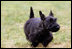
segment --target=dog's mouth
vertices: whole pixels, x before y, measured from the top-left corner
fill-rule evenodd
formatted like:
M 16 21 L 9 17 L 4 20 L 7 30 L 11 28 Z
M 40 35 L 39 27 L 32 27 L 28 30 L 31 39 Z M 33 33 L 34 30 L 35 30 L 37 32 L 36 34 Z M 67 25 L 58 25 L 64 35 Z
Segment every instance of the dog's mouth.
M 50 29 L 48 29 L 52 32 L 57 32 L 60 28 L 60 26 L 55 26 Z
M 53 32 L 56 32 L 60 29 L 52 29 L 54 30 L 50 30 Z

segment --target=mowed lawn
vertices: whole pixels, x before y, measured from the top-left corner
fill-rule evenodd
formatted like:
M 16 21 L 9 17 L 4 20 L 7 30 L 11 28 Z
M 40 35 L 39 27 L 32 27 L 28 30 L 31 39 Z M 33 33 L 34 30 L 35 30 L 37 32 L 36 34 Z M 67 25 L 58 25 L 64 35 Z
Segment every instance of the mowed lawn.
M 30 44 L 32 44 L 28 41 L 27 41 L 24 33 L 24 29 L 23 28 L 25 23 L 29 18 L 30 11 L 30 7 L 32 6 L 34 10 L 35 17 L 40 17 L 39 14 L 39 10 L 41 10 L 47 17 L 49 14 L 50 10 L 52 10 L 54 14 L 54 17 L 57 17 L 57 21 L 60 25 L 60 30 L 57 32 L 53 33 L 53 37 L 54 37 L 53 41 L 46 47 L 49 48 L 71 48 L 71 2 L 69 1 L 1 1 L 1 48 L 31 48 Z M 43 48 L 42 44 L 39 44 L 37 48 Z

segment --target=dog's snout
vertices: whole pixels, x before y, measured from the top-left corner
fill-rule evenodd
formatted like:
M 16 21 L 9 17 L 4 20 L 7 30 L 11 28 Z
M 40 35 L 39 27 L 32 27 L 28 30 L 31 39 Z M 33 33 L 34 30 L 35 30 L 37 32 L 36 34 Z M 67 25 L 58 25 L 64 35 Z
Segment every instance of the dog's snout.
M 59 26 L 55 27 L 58 29 L 61 27 Z

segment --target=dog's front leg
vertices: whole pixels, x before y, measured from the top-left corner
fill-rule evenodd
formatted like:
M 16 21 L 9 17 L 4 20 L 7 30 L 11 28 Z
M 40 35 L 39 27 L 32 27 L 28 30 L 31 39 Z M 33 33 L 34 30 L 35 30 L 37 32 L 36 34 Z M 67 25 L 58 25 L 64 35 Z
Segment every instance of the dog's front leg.
M 39 42 L 37 40 L 33 42 L 32 42 L 31 46 L 35 47 L 38 46 Z
M 51 41 L 52 41 L 53 37 L 51 33 L 50 34 L 50 35 L 44 39 L 42 43 L 45 48 Z

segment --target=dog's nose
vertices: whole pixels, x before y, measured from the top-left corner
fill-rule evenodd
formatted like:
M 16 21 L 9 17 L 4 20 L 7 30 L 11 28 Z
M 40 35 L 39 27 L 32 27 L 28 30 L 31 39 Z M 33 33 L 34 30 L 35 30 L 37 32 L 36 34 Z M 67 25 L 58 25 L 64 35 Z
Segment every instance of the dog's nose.
M 59 26 L 55 27 L 58 29 L 61 27 Z

